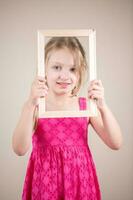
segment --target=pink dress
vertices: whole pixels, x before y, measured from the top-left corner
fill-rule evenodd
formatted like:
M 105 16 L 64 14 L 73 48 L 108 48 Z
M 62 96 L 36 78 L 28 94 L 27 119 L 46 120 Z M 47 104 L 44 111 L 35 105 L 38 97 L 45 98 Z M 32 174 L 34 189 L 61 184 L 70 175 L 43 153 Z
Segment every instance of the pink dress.
M 26 174 L 23 190 L 22 196 L 22 200 L 101 200 L 100 188 L 99 185 L 95 166 L 87 141 L 88 124 L 87 117 L 66 117 L 62 118 L 39 118 L 37 128 L 33 136 L 33 149 L 29 161 Z M 79 101 L 80 110 L 86 109 L 86 99 L 80 96 Z

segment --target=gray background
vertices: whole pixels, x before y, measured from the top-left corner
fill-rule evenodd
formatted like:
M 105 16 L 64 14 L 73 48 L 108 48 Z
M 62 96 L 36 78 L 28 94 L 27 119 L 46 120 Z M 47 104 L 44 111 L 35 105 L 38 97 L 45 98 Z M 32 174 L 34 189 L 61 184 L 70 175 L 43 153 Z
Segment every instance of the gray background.
M 105 90 L 105 98 L 108 105 L 116 117 L 121 126 L 124 142 L 122 148 L 118 151 L 112 150 L 106 146 L 90 127 L 89 132 L 90 147 L 97 167 L 97 171 L 101 188 L 103 200 L 133 200 L 133 194 L 132 190 L 133 184 L 133 156 L 132 152 L 133 148 L 133 124 L 132 120 L 133 108 L 133 91 L 132 87 L 133 83 L 133 61 L 132 57 L 133 53 L 133 1 L 129 0 L 92 0 L 94 1 L 80 0 L 66 1 L 60 0 L 56 1 L 34 0 L 23 1 L 17 0 L 1 0 L 0 3 L 0 200 L 17 200 L 21 199 L 21 195 L 23 183 L 30 151 L 22 158 L 14 154 L 11 145 L 12 134 L 20 115 L 21 109 L 24 103 L 28 97 L 32 81 L 35 75 L 37 64 L 37 29 L 54 29 L 58 28 L 71 29 L 82 29 L 95 28 L 97 32 L 97 61 L 98 79 L 101 79 Z

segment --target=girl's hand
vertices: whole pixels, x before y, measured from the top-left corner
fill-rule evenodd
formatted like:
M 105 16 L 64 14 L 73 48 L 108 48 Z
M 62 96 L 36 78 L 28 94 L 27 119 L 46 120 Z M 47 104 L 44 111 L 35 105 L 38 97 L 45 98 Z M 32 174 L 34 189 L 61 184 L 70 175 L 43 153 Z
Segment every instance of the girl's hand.
M 103 108 L 106 104 L 105 102 L 104 95 L 104 88 L 103 88 L 101 80 L 92 80 L 90 83 L 89 87 L 88 88 L 88 98 L 93 99 L 91 100 L 96 100 L 96 104 L 98 108 L 99 109 Z
M 48 87 L 46 85 L 46 81 L 44 77 L 37 76 L 34 80 L 32 84 L 30 94 L 29 99 L 28 99 L 31 104 L 35 106 L 37 106 L 39 102 L 38 103 L 38 98 L 45 97 L 47 95 L 48 91 Z

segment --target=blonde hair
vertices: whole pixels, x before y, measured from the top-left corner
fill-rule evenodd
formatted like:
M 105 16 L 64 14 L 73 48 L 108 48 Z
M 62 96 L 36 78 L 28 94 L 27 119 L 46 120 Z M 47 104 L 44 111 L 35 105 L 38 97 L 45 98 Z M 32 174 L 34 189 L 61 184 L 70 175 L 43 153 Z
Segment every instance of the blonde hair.
M 87 64 L 85 52 L 80 42 L 77 37 L 52 37 L 47 43 L 45 46 L 45 63 L 47 63 L 50 56 L 50 52 L 51 54 L 53 50 L 57 50 L 67 48 L 73 55 L 76 63 L 74 64 L 78 65 L 79 75 L 79 80 L 76 86 L 72 91 L 72 96 L 76 96 L 84 80 L 85 73 L 87 69 Z M 38 106 L 36 110 L 35 108 L 34 121 L 34 131 L 37 125 L 38 113 Z

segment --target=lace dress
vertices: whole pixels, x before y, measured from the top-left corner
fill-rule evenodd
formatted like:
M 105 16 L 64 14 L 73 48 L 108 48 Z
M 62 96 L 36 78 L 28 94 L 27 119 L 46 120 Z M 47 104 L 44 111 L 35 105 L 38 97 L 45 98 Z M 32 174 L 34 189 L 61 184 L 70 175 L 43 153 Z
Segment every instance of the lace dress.
M 33 148 L 30 157 L 28 164 L 24 183 L 22 196 L 22 200 L 101 200 L 100 188 L 99 185 L 95 166 L 87 141 L 88 126 L 89 122 L 86 117 L 66 117 L 62 118 L 39 118 L 37 127 L 32 139 Z M 79 104 L 80 110 L 86 109 L 86 99 L 83 97 L 79 97 Z

